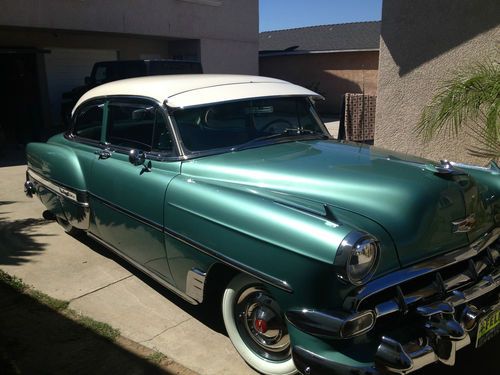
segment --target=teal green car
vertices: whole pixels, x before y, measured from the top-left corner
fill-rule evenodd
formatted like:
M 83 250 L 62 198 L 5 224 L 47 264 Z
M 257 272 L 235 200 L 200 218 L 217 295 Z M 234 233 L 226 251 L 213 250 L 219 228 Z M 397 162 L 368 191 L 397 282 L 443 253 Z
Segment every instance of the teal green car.
M 83 232 L 127 260 L 144 273 L 193 304 L 220 300 L 222 316 L 229 338 L 246 362 L 263 374 L 346 374 L 409 373 L 435 361 L 453 366 L 457 352 L 465 346 L 482 346 L 500 330 L 500 170 L 498 166 L 478 167 L 443 161 L 438 163 L 365 145 L 333 140 L 313 108 L 317 93 L 284 81 L 261 77 L 228 75 L 187 75 L 137 78 L 105 84 L 87 92 L 74 107 L 70 130 L 43 143 L 30 143 L 27 148 L 28 171 L 24 190 L 30 196 L 36 195 L 68 233 Z

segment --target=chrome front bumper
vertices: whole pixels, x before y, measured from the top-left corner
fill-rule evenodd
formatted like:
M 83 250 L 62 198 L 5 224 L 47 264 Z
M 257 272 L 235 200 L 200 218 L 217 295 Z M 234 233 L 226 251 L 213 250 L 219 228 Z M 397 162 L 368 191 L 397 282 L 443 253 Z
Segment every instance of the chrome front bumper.
M 425 335 L 415 340 L 403 343 L 386 336 L 382 337 L 374 358 L 374 365 L 363 367 L 351 367 L 326 359 L 300 346 L 292 348 L 294 362 L 299 372 L 306 375 L 349 374 L 355 374 L 375 375 L 383 373 L 408 374 L 424 367 L 432 363 L 439 362 L 449 366 L 454 366 L 457 351 L 473 343 L 478 322 L 482 317 L 492 311 L 500 309 L 500 280 L 497 275 L 496 282 L 483 289 L 484 293 L 480 295 L 477 288 L 472 288 L 477 298 L 492 292 L 496 293 L 496 303 L 484 307 L 480 310 L 475 308 L 470 303 L 461 307 L 460 312 L 454 308 L 452 304 L 448 302 L 435 303 L 431 305 L 422 307 L 419 311 L 423 324 Z M 495 290 L 488 287 L 492 285 L 496 285 Z M 455 318 L 459 312 L 460 318 Z
M 500 309 L 500 228 L 496 228 L 467 248 L 459 250 L 412 267 L 374 281 L 362 287 L 346 298 L 345 310 L 341 312 L 328 312 L 303 309 L 287 313 L 287 320 L 300 330 L 322 339 L 344 339 L 339 333 L 342 326 L 354 316 L 370 310 L 377 320 L 369 330 L 360 333 L 379 343 L 374 353 L 373 365 L 354 368 L 340 364 L 320 356 L 300 346 L 293 349 L 294 362 L 301 373 L 309 375 L 335 373 L 350 373 L 368 374 L 387 373 L 408 374 L 434 362 L 440 362 L 450 366 L 454 365 L 457 351 L 476 342 L 477 328 L 480 320 L 489 313 Z M 395 327 L 392 321 L 399 321 L 400 326 Z M 408 334 L 400 334 L 408 329 Z M 386 283 L 379 280 L 392 282 Z
M 392 373 L 407 374 L 417 370 L 431 363 L 438 362 L 451 366 L 455 365 L 456 352 L 472 343 L 475 337 L 478 321 L 484 316 L 493 311 L 500 309 L 500 297 L 497 293 L 496 303 L 490 306 L 486 306 L 480 310 L 471 305 L 464 306 L 461 311 L 461 319 L 456 319 L 456 311 L 450 303 L 442 303 L 439 307 L 433 306 L 430 315 L 425 316 L 424 328 L 426 335 L 414 341 L 403 344 L 383 335 L 375 356 L 376 367 Z

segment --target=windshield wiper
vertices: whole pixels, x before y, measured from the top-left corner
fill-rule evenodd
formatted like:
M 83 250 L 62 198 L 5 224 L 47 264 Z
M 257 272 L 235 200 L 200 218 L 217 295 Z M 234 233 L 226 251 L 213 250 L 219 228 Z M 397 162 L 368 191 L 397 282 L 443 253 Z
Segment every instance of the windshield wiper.
M 242 149 L 260 142 L 277 138 L 284 137 L 296 136 L 307 135 L 321 135 L 325 140 L 329 137 L 322 132 L 315 131 L 306 129 L 288 128 L 281 131 L 283 132 L 270 134 L 254 138 L 244 143 L 231 148 L 231 151 L 236 151 Z

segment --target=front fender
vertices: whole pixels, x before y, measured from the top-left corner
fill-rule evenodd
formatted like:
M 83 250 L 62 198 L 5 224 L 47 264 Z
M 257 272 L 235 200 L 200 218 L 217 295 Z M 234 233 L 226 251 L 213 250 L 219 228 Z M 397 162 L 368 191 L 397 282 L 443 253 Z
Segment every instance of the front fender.
M 207 249 L 224 262 L 229 259 L 234 267 L 241 270 L 240 265 L 245 265 L 244 271 L 258 277 L 262 274 L 268 275 L 270 280 L 284 281 L 292 289 L 291 293 L 277 284 L 269 283 L 282 308 L 287 309 L 298 305 L 331 308 L 341 307 L 343 297 L 350 289 L 337 279 L 333 267 L 336 250 L 346 236 L 354 229 L 358 229 L 360 225 L 372 230 L 378 226 L 377 232 L 384 233 L 376 223 L 361 217 L 356 228 L 347 223 L 347 217 L 354 218 L 354 214 L 345 212 L 338 217 L 345 221 L 339 225 L 319 215 L 314 215 L 286 205 L 263 196 L 254 188 L 231 184 L 218 184 L 201 180 L 196 180 L 180 175 L 170 183 L 167 193 L 165 213 L 166 227 L 176 235 L 190 240 L 196 245 Z M 169 249 L 169 263 L 177 285 L 182 288 L 186 273 L 182 266 L 186 263 L 186 259 L 197 255 L 186 254 L 187 250 Z M 390 258 L 395 259 L 395 251 L 386 233 L 383 240 L 387 243 L 387 249 L 391 254 Z M 397 261 L 386 269 L 398 266 Z
M 500 224 L 500 168 L 496 163 L 492 162 L 489 167 L 479 167 L 462 164 L 458 166 L 474 178 L 478 185 L 481 202 L 486 209 L 491 211 L 494 221 L 497 226 Z

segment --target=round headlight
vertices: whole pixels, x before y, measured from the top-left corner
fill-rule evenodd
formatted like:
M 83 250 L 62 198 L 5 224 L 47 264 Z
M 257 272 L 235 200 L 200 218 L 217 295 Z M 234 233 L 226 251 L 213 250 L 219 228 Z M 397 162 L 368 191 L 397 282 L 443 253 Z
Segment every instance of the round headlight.
M 346 236 L 342 242 L 337 252 L 335 260 L 335 265 L 338 277 L 342 280 L 355 285 L 359 285 L 365 283 L 375 272 L 379 256 L 379 245 L 377 240 L 368 234 L 357 231 L 353 231 Z
M 350 259 L 347 265 L 347 274 L 350 281 L 357 284 L 360 283 L 371 274 L 375 267 L 378 254 L 378 245 L 376 241 L 371 238 L 361 240 L 354 245 L 351 251 Z

